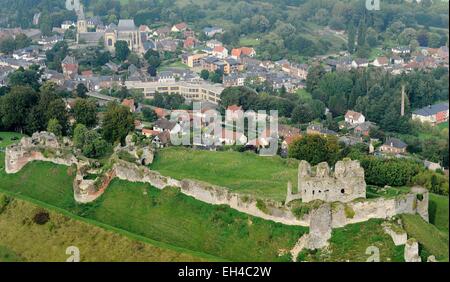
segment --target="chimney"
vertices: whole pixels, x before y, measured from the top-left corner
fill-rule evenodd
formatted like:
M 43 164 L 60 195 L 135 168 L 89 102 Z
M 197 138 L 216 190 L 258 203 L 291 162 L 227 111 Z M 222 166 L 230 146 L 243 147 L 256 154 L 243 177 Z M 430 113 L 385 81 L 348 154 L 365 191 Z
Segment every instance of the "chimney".
M 402 89 L 401 104 L 401 116 L 404 116 L 405 112 L 405 87 L 406 86 L 402 85 Z

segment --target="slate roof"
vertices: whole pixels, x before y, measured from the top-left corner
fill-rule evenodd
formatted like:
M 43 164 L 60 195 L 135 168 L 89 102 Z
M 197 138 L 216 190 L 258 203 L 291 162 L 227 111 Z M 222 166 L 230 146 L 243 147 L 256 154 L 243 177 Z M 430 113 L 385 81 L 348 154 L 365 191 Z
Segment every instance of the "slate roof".
M 134 22 L 134 20 L 130 19 L 120 19 L 118 25 L 118 30 L 121 31 L 135 31 L 137 28 Z
M 449 104 L 448 102 L 445 102 L 441 103 L 425 107 L 417 110 L 413 112 L 414 114 L 422 116 L 431 116 L 436 114 L 439 112 L 445 111 L 449 110 Z
M 407 144 L 402 141 L 401 140 L 396 138 L 388 137 L 385 142 L 384 145 L 391 146 L 393 147 L 402 149 L 407 147 Z

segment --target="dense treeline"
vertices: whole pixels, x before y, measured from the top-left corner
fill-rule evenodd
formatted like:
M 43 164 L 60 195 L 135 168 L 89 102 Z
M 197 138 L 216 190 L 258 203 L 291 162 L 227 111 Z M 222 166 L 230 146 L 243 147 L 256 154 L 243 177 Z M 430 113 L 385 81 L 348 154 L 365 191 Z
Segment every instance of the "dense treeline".
M 108 103 L 99 128 L 98 126 L 97 105 L 96 101 L 88 98 L 84 95 L 79 95 L 82 87 L 78 87 L 71 93 L 61 90 L 52 82 L 42 81 L 41 72 L 38 66 L 33 66 L 27 70 L 20 68 L 8 77 L 8 87 L 0 87 L 0 131 L 15 131 L 30 135 L 38 131 L 48 130 L 58 136 L 73 136 L 77 147 L 88 157 L 100 157 L 108 152 L 111 146 L 117 142 L 124 143 L 128 133 L 134 130 L 134 117 L 128 108 L 115 102 Z M 69 94 L 76 99 L 69 112 L 65 99 Z M 74 122 L 68 122 L 72 116 Z
M 67 134 L 69 129 L 68 116 L 65 103 L 59 94 L 55 84 L 49 83 L 40 84 L 40 74 L 36 67 L 29 70 L 19 69 L 9 77 L 9 86 L 4 96 L 0 97 L 0 130 L 9 130 L 31 134 L 37 131 L 46 130 L 50 120 L 57 120 L 62 134 Z
M 223 1 L 210 1 L 200 4 L 194 2 L 183 4 L 176 1 L 144 0 L 127 1 L 127 3 L 117 0 L 84 0 L 85 7 L 96 15 L 100 16 L 106 24 L 118 21 L 119 18 L 134 18 L 137 25 L 145 24 L 156 26 L 184 21 L 197 28 L 201 28 L 215 24 L 226 23 L 226 32 L 218 38 L 228 45 L 237 45 L 242 35 L 261 39 L 257 52 L 261 58 L 276 60 L 283 58 L 299 59 L 303 56 L 311 56 L 328 52 L 331 48 L 347 49 L 351 52 L 358 52 L 359 57 L 367 57 L 371 47 L 398 44 L 402 45 L 440 47 L 448 41 L 447 31 L 439 29 L 432 29 L 428 27 L 448 28 L 448 7 L 443 3 L 432 3 L 428 0 L 424 0 L 420 4 L 394 0 L 383 0 L 383 11 L 368 11 L 365 6 L 365 1 L 357 0 L 344 1 L 326 0 L 318 1 L 314 0 L 242 1 L 237 0 Z M 33 13 L 43 11 L 41 18 L 40 28 L 47 35 L 53 26 L 57 26 L 65 19 L 74 19 L 74 13 L 64 10 L 64 1 L 50 0 L 5 0 L 7 9 L 0 7 L 0 13 L 8 15 L 6 22 L 12 26 L 30 27 Z M 327 26 L 347 32 L 349 41 L 345 35 L 340 43 L 336 43 L 337 38 L 327 38 L 315 32 Z M 11 13 L 11 6 L 15 13 Z
M 369 121 L 376 122 L 385 131 L 404 133 L 409 133 L 411 128 L 409 121 L 411 112 L 416 109 L 432 104 L 438 101 L 448 99 L 448 72 L 440 68 L 429 73 L 420 71 L 398 76 L 394 76 L 380 69 L 355 70 L 348 72 L 336 72 L 326 73 L 320 66 L 312 69 L 307 80 L 307 89 L 313 97 L 322 101 L 334 115 L 343 115 L 349 109 L 362 112 Z M 408 98 L 405 110 L 405 116 L 400 117 L 401 101 L 401 88 L 404 84 Z

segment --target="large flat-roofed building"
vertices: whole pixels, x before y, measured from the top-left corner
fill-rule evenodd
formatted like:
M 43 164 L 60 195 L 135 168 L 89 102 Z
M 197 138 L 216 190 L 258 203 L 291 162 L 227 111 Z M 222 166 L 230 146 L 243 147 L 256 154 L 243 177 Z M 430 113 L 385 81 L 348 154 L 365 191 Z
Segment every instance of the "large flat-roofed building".
M 182 81 L 176 82 L 152 82 L 130 81 L 126 81 L 125 86 L 129 89 L 139 89 L 143 91 L 144 97 L 149 99 L 153 98 L 156 92 L 163 94 L 179 94 L 187 100 L 198 101 L 208 101 L 215 104 L 218 104 L 220 100 L 220 95 L 224 89 L 223 85 L 217 84 L 211 84 L 202 82 L 200 83 L 190 83 Z

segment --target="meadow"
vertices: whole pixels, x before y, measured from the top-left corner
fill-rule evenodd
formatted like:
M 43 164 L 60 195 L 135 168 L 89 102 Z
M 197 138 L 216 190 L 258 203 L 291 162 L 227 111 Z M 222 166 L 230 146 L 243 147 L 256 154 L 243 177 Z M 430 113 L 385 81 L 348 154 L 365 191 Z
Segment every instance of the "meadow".
M 297 184 L 297 175 L 298 161 L 291 159 L 283 159 L 280 157 L 262 157 L 256 154 L 249 152 L 243 153 L 227 151 L 221 152 L 215 152 L 194 150 L 183 148 L 170 147 L 158 151 L 154 162 L 150 167 L 164 175 L 179 179 L 193 179 L 211 183 L 217 185 L 226 187 L 233 191 L 238 193 L 247 194 L 257 197 L 277 200 L 281 201 L 285 200 L 288 180 L 292 182 L 293 189 L 296 190 Z

